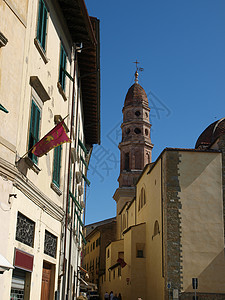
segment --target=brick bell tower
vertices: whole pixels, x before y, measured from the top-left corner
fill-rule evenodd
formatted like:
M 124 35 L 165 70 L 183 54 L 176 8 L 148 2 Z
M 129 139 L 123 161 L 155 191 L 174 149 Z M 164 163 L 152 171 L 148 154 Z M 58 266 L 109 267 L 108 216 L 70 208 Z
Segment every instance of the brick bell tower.
M 150 110 L 146 93 L 144 89 L 138 84 L 138 72 L 136 69 L 135 76 L 135 82 L 129 89 L 126 96 L 123 109 L 123 122 L 121 126 L 122 132 L 122 140 L 119 145 L 120 153 L 120 174 L 118 179 L 119 187 L 116 191 L 113 197 L 117 204 L 117 217 L 125 203 L 131 201 L 135 196 L 135 185 L 146 164 L 151 162 L 153 144 L 151 142 L 150 133 L 151 125 L 149 119 L 149 114 Z

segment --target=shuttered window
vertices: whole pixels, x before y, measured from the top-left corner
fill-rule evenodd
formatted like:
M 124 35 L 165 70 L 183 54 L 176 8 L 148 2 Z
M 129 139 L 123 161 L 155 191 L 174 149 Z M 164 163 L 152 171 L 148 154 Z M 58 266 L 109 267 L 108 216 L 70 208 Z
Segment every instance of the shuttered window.
M 38 19 L 37 34 L 37 38 L 45 53 L 46 49 L 46 43 L 47 27 L 47 23 L 48 13 L 47 9 L 43 0 L 39 0 L 39 8 Z
M 39 138 L 39 134 L 40 118 L 40 111 L 36 104 L 35 104 L 33 100 L 32 99 L 31 114 L 30 125 L 29 138 L 29 142 L 28 149 L 30 149 L 38 142 Z M 37 163 L 37 156 L 36 156 L 30 152 L 28 153 L 28 157 L 35 163 Z
M 65 84 L 66 72 L 65 74 L 66 68 L 66 56 L 67 58 L 65 50 L 62 44 L 61 43 L 60 56 L 60 64 L 59 77 L 59 81 L 63 90 L 65 91 Z
M 53 182 L 58 188 L 60 185 L 60 175 L 61 161 L 61 157 L 62 147 L 61 145 L 57 147 L 54 150 L 54 157 L 53 174 Z

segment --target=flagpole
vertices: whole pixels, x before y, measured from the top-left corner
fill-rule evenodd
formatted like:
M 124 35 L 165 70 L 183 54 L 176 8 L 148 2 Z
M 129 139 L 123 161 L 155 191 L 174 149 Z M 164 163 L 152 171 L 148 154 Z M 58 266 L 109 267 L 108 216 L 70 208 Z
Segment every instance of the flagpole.
M 16 162 L 17 163 L 22 159 L 34 148 L 37 143 L 35 143 L 23 156 L 19 158 Z M 65 116 L 60 122 L 60 123 L 64 122 L 64 121 L 69 115 L 69 114 Z M 52 130 L 58 125 L 57 123 L 56 125 Z
M 36 144 L 32 146 L 23 156 L 19 158 L 16 162 L 17 163 L 22 159 L 33 149 Z

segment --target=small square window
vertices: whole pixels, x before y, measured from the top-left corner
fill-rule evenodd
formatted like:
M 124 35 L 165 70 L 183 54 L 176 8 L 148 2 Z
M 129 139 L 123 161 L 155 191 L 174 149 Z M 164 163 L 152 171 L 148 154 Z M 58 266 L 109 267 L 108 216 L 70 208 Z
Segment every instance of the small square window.
M 137 257 L 139 258 L 143 258 L 144 256 L 143 250 L 137 250 Z

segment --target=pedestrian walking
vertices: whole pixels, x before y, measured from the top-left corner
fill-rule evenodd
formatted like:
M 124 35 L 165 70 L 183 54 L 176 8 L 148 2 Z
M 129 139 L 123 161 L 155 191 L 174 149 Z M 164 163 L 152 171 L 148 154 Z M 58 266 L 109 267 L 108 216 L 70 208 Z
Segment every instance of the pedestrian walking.
M 111 291 L 109 295 L 109 300 L 113 300 L 113 295 L 114 297 L 113 292 L 114 291 Z
M 107 300 L 109 300 L 109 295 L 107 291 L 106 292 L 104 296 L 104 299 Z
M 118 300 L 117 294 L 116 293 L 114 297 L 113 295 L 113 300 Z
M 121 292 L 120 294 L 119 292 L 118 299 L 118 300 L 122 300 Z

